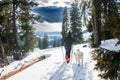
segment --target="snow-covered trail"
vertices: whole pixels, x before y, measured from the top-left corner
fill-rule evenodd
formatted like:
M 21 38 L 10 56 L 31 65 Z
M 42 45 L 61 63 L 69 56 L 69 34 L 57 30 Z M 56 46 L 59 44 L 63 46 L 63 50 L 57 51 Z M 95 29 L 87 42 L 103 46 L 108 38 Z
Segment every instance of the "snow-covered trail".
M 79 48 L 83 51 L 84 55 L 84 65 L 78 66 L 75 61 L 74 55 L 72 55 L 72 58 L 70 63 L 68 65 L 65 61 L 64 57 L 65 49 L 64 51 L 63 47 L 52 49 L 41 51 L 45 54 L 49 54 L 52 56 L 50 56 L 46 59 L 35 64 L 26 69 L 11 77 L 6 80 L 102 80 L 97 77 L 97 73 L 93 70 L 94 63 L 91 59 L 90 54 L 90 48 L 84 47 L 81 46 L 83 45 L 78 45 L 74 47 L 75 49 L 73 51 L 77 49 L 75 48 Z
M 84 63 L 85 64 L 78 66 L 75 61 L 75 57 L 76 56 L 72 55 L 72 59 L 70 60 L 72 60 L 69 64 L 65 63 L 62 64 L 61 68 L 60 68 L 54 73 L 50 79 L 51 80 L 99 80 L 97 76 L 96 72 L 93 71 L 93 68 L 94 64 L 90 62 L 92 62 L 90 55 L 91 57 L 90 52 L 90 48 L 84 48 L 79 46 L 77 46 L 77 48 L 80 47 L 80 48 L 84 54 Z

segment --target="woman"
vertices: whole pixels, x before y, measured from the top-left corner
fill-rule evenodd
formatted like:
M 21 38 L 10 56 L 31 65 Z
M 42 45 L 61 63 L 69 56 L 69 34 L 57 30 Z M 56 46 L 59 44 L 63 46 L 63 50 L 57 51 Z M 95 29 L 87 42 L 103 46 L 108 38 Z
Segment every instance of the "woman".
M 71 36 L 71 35 L 70 31 L 67 37 L 65 37 L 64 42 L 64 44 L 66 52 L 65 59 L 66 57 L 66 62 L 69 63 L 70 61 L 70 54 L 72 45 L 74 41 L 74 40 Z

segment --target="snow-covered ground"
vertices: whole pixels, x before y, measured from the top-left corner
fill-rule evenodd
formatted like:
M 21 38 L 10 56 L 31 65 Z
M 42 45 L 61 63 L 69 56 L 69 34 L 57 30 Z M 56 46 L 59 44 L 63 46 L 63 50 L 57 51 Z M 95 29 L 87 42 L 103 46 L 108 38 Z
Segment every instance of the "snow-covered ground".
M 21 60 L 15 61 L 11 63 L 7 66 L 5 66 L 2 68 L 0 68 L 0 77 L 1 77 L 9 73 L 10 72 L 16 70 L 14 69 L 18 69 L 22 66 L 28 64 L 28 62 L 29 62 L 43 55 L 39 49 L 37 48 L 32 51 L 33 52 L 26 53 L 28 56 Z
M 38 48 L 34 49 L 34 51 L 29 53 L 29 55 L 27 57 L 20 61 L 15 61 L 9 65 L 2 68 L 0 68 L 0 72 L 2 73 L 0 76 L 2 77 L 4 75 L 9 73 L 10 72 L 15 70 L 17 68 L 15 67 L 20 68 L 24 63 L 24 65 L 28 63 L 25 63 L 35 59 L 36 58 L 41 56 L 42 55 L 46 55 L 47 58 L 41 61 L 36 63 L 20 72 L 8 78 L 7 80 L 102 80 L 97 76 L 99 72 L 94 70 L 94 66 L 96 62 L 92 60 L 91 53 L 92 47 L 91 49 L 90 45 L 87 43 L 84 44 L 74 45 L 71 52 L 71 60 L 69 64 L 66 63 L 64 56 L 65 56 L 65 52 L 64 47 L 60 47 L 48 49 L 40 50 Z M 120 49 L 120 45 L 116 46 L 115 45 L 117 41 L 117 39 L 110 39 L 112 40 L 107 40 L 102 42 L 101 47 L 106 48 L 112 49 L 117 49 L 118 52 Z M 76 50 L 79 48 L 84 54 L 84 58 L 83 65 L 78 66 L 76 63 L 75 57 L 73 53 L 77 51 Z M 3 68 L 5 70 L 2 72 Z M 85 48 L 84 45 L 87 45 Z
M 80 44 L 82 45 L 77 45 L 73 46 L 73 48 L 72 53 L 76 51 L 76 49 L 80 48 L 81 50 L 84 54 L 84 63 L 83 67 L 82 65 L 79 66 L 76 64 L 74 54 L 71 55 L 71 62 L 68 64 L 66 63 L 64 58 L 65 54 L 64 54 L 65 52 L 64 47 L 53 48 L 51 49 L 42 50 L 40 51 L 42 54 L 49 55 L 47 54 L 51 55 L 47 58 L 39 62 L 38 62 L 35 64 L 20 72 L 14 75 L 7 79 L 8 80 L 102 80 L 98 77 L 97 76 L 98 72 L 93 70 L 95 62 L 91 60 L 91 55 L 90 53 L 91 49 L 88 44 Z M 87 45 L 87 47 L 82 47 L 83 45 Z M 29 56 L 29 58 L 31 57 L 32 59 L 32 56 Z M 37 51 L 39 50 L 37 49 L 36 49 Z

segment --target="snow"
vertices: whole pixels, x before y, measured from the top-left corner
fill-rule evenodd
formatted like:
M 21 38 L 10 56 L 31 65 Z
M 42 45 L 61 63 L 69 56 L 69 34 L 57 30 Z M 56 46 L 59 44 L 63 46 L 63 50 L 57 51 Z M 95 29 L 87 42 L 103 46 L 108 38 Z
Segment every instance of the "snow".
M 92 60 L 91 55 L 90 53 L 91 49 L 88 43 L 86 44 L 74 45 L 71 52 L 71 61 L 68 65 L 65 61 L 65 57 L 64 59 L 65 54 L 65 50 L 64 47 L 59 47 L 48 49 L 42 50 L 36 49 L 32 52 L 31 52 L 29 56 L 22 60 L 21 61 L 25 60 L 30 59 L 30 60 L 34 58 L 35 58 L 41 54 L 47 55 L 47 58 L 39 62 L 38 62 L 35 64 L 20 72 L 14 75 L 7 79 L 8 80 L 102 80 L 97 76 L 98 72 L 93 69 L 94 67 L 95 61 Z M 84 64 L 79 66 L 77 65 L 75 61 L 75 57 L 73 53 L 78 49 L 79 47 L 80 49 L 84 54 Z M 16 66 L 17 65 L 12 63 L 11 66 L 13 66 L 8 68 L 4 71 L 7 72 L 6 70 L 10 71 L 12 69 L 13 71 L 14 66 Z M 19 63 L 20 61 L 16 61 L 13 63 Z M 82 47 L 85 45 L 87 45 L 87 47 Z
M 40 50 L 40 49 L 37 48 L 33 50 L 33 52 L 28 53 L 28 56 L 23 59 L 19 61 L 15 61 L 11 63 L 9 63 L 11 64 L 2 68 L 0 68 L 0 73 L 2 72 L 0 76 L 3 76 L 7 74 L 12 71 L 14 71 L 14 70 L 19 68 L 24 65 L 28 63 L 27 62 L 34 60 L 34 59 L 43 55 Z M 3 73 L 2 70 L 4 70 Z
M 22 60 L 18 61 L 15 61 L 9 65 L 2 68 L 0 68 L 0 72 L 2 72 L 1 77 L 2 76 L 9 73 L 9 72 L 13 71 L 16 67 L 19 68 L 24 64 L 28 64 L 25 62 L 28 62 L 42 55 L 46 55 L 46 59 L 42 60 L 43 61 L 38 62 L 31 66 L 16 74 L 12 76 L 5 80 L 8 80 L 41 80 L 103 80 L 96 75 L 101 72 L 93 70 L 96 63 L 96 61 L 93 61 L 90 53 L 93 49 L 90 47 L 89 43 L 85 43 L 83 44 L 73 45 L 73 47 L 71 53 L 71 60 L 69 64 L 67 64 L 64 57 L 65 55 L 65 51 L 64 47 L 60 47 L 52 48 L 48 49 L 40 50 L 37 48 L 33 50 L 35 51 L 30 52 L 28 56 Z M 116 39 L 112 39 L 108 40 L 102 41 L 101 47 L 104 48 L 106 48 L 110 50 L 120 50 L 120 45 L 116 46 L 114 45 L 116 44 L 118 40 Z M 84 54 L 84 59 L 83 63 L 85 64 L 79 66 L 76 64 L 75 57 L 73 53 L 77 51 L 76 50 L 79 48 Z M 3 68 L 4 70 L 2 73 Z M 83 46 L 87 45 L 86 46 L 86 47 Z
M 116 44 L 118 41 L 118 39 L 112 39 L 103 41 L 102 42 L 100 46 L 102 48 L 112 51 L 116 51 L 116 52 L 120 51 L 120 45 L 116 45 Z

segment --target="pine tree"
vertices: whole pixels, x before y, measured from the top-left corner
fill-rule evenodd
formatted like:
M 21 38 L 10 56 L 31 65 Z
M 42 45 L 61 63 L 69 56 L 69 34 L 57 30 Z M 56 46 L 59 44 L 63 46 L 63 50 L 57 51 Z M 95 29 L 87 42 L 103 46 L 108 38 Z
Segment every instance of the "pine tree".
M 57 47 L 61 46 L 61 43 L 59 38 L 57 41 Z
M 20 40 L 18 32 L 18 29 L 23 32 L 24 37 L 26 34 L 26 38 L 29 38 L 27 39 L 24 38 L 24 40 L 28 41 L 27 44 L 28 44 L 29 41 L 29 45 L 30 43 L 29 47 L 28 45 L 25 47 L 30 48 L 27 50 L 33 49 L 34 45 L 32 44 L 35 42 L 34 39 L 34 31 L 32 26 L 31 25 L 34 19 L 35 19 L 33 15 L 31 14 L 30 13 L 31 8 L 35 5 L 36 5 L 33 1 L 21 0 L 4 0 L 0 1 L 0 7 L 1 5 L 0 12 L 0 24 L 4 30 L 3 29 L 1 33 L 0 35 L 1 35 L 5 38 L 6 42 L 4 40 L 4 44 L 3 44 L 5 51 L 6 54 L 10 53 L 13 48 L 15 48 L 19 49 L 21 47 L 18 45 L 18 41 Z M 28 27 L 30 28 L 24 28 L 24 29 L 23 31 L 23 26 Z M 21 18 L 23 18 L 24 16 L 24 19 L 21 20 Z M 27 36 L 30 35 L 29 37 Z M 15 46 L 17 47 L 12 47 Z
M 102 18 L 103 22 L 102 27 L 102 38 L 103 40 L 110 39 L 116 37 L 120 39 L 119 36 L 119 28 L 117 27 L 120 27 L 119 21 L 120 19 L 119 15 L 118 10 L 117 4 L 115 0 L 103 0 L 102 3 L 103 4 L 102 7 Z
M 49 45 L 48 38 L 47 34 L 45 32 L 43 40 L 43 49 L 49 48 L 48 47 Z
M 53 46 L 53 47 L 57 47 L 57 41 L 54 37 Z
M 0 10 L 0 52 L 3 54 L 1 55 L 0 56 L 3 60 L 4 58 L 5 64 L 9 64 L 7 59 L 7 55 L 9 55 L 10 54 L 13 42 L 12 34 L 13 36 L 12 31 L 13 29 L 11 25 L 10 10 L 11 5 L 8 5 L 8 4 L 7 0 L 6 1 L 5 0 L 1 1 L 0 2 L 0 7 L 1 5 Z
M 22 3 L 24 3 L 20 5 L 21 10 L 19 14 L 19 19 L 18 17 L 20 25 L 19 24 L 20 28 L 19 28 L 21 32 L 23 35 L 23 37 L 22 37 L 25 44 L 24 44 L 23 48 L 25 52 L 28 52 L 29 50 L 33 50 L 36 45 L 36 39 L 35 41 L 36 38 L 34 34 L 34 31 L 33 26 L 31 26 L 34 21 L 35 17 L 34 15 L 30 13 L 31 9 L 31 7 L 36 6 L 36 4 L 32 1 L 29 2 L 28 0 L 23 0 Z
M 92 56 L 94 61 L 95 59 L 97 63 L 95 64 L 95 68 L 93 68 L 102 72 L 98 74 L 100 75 L 99 76 L 102 78 L 106 80 L 110 79 L 111 80 L 116 80 L 117 76 L 117 70 L 119 69 L 120 57 L 120 52 L 119 51 L 115 52 L 117 51 L 113 51 L 107 50 L 103 48 L 99 48 L 95 49 L 93 52 L 92 50 L 93 54 L 92 52 L 93 56 Z
M 63 36 L 62 41 L 62 45 L 64 40 L 64 39 L 67 35 L 69 31 L 69 20 L 67 11 L 67 7 L 65 7 L 63 13 L 62 28 L 62 38 Z
M 103 1 L 102 13 L 103 15 L 102 16 L 103 22 L 104 20 L 102 27 L 101 26 L 102 31 L 101 29 L 102 33 L 102 35 L 101 35 L 103 40 L 109 39 L 112 38 L 111 30 L 111 26 L 108 24 L 112 23 L 109 21 L 112 21 L 108 19 L 110 19 L 110 16 L 109 16 L 111 12 L 108 11 L 112 11 L 111 10 L 110 6 L 107 5 L 110 3 L 109 0 L 104 0 L 106 1 Z M 111 1 L 112 1 L 113 0 L 111 0 Z M 108 29 L 108 27 L 109 27 L 109 28 Z
M 38 46 L 41 50 L 43 48 L 42 45 L 42 40 L 39 36 Z
M 75 3 L 74 3 L 70 6 L 72 6 L 70 13 L 70 20 L 71 28 L 70 26 L 71 32 L 71 34 L 73 38 L 75 41 L 75 43 L 79 44 L 83 42 L 82 30 L 81 29 L 82 25 L 79 12 L 78 5 Z
M 59 47 L 60 45 L 60 40 L 55 38 L 54 37 L 53 47 Z

